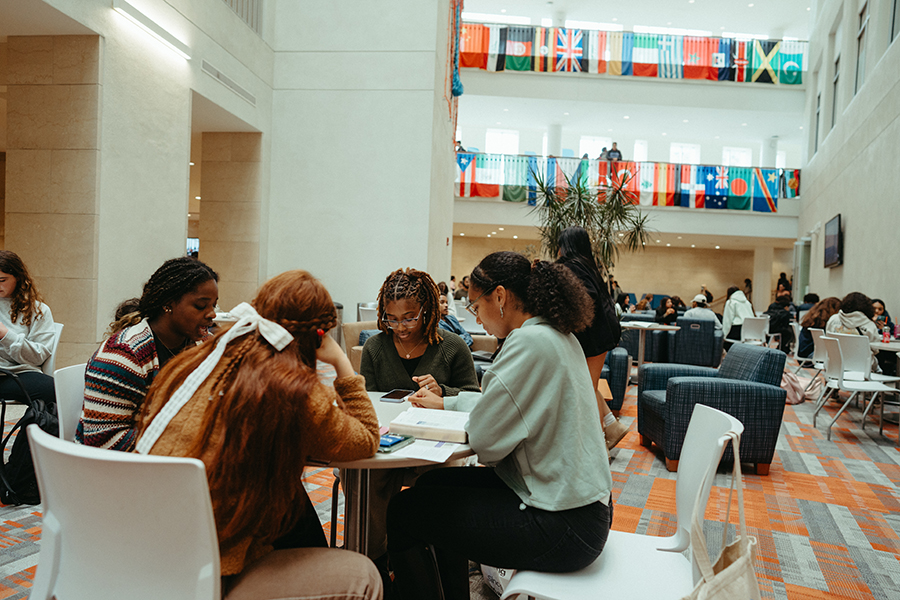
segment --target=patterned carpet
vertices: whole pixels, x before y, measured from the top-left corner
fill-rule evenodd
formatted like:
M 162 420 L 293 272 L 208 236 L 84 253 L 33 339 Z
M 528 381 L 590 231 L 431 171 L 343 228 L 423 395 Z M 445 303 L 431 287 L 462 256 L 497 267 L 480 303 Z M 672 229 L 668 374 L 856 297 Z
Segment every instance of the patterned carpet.
M 774 462 L 768 477 L 745 473 L 745 501 L 748 512 L 748 526 L 759 541 L 757 572 L 764 598 L 800 600 L 814 599 L 900 599 L 900 456 L 897 425 L 886 425 L 883 437 L 873 419 L 863 432 L 859 427 L 860 410 L 854 408 L 837 422 L 830 442 L 823 433 L 829 417 L 818 420 L 818 430 L 812 427 L 812 403 L 787 406 Z M 614 530 L 669 536 L 674 528 L 674 474 L 666 471 L 660 452 L 640 447 L 636 431 L 636 388 L 631 387 L 621 414 L 623 422 L 632 424 L 632 431 L 611 454 L 616 508 Z M 0 507 L 0 600 L 26 598 L 35 572 L 40 535 L 40 506 L 36 507 Z M 725 512 L 729 474 L 718 473 L 703 525 L 712 553 L 717 553 Z M 327 533 L 331 530 L 331 469 L 308 469 L 304 480 Z M 473 599 L 496 598 L 476 575 L 472 579 Z M 832 402 L 824 411 L 833 416 L 839 405 Z M 342 526 L 338 524 L 338 540 L 342 539 Z

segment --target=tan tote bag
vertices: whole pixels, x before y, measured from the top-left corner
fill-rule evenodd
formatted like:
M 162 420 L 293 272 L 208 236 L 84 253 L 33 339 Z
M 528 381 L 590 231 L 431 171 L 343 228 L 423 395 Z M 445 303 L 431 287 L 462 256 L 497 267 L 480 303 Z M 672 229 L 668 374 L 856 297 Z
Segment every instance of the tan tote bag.
M 722 541 L 722 551 L 715 564 L 711 564 L 702 527 L 702 516 L 705 511 L 700 502 L 696 503 L 692 521 L 691 539 L 693 556 L 697 563 L 701 574 L 701 579 L 691 593 L 682 600 L 760 600 L 760 592 L 753 565 L 757 544 L 756 538 L 747 535 L 744 510 L 742 477 L 739 457 L 739 435 L 730 433 L 735 457 L 731 488 Z M 738 536 L 730 545 L 726 545 L 732 496 L 736 487 L 737 492 L 740 527 Z

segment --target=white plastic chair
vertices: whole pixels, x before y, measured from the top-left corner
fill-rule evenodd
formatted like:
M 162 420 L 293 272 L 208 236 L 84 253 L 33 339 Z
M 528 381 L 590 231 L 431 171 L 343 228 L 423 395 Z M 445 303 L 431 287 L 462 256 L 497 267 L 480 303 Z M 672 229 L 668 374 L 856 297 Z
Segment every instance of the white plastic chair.
M 359 306 L 359 311 L 360 317 L 359 321 L 377 321 L 377 308 L 372 308 Z
M 82 363 L 56 370 L 53 376 L 59 422 L 59 438 L 68 441 L 74 441 L 77 425 L 82 413 L 84 401 L 85 377 L 86 364 Z
M 36 600 L 91 598 L 95 600 L 208 600 L 221 600 L 220 562 L 216 529 L 203 462 L 195 459 L 149 456 L 87 447 L 60 440 L 31 425 L 27 429 L 43 505 L 42 539 L 38 566 L 30 598 Z
M 726 341 L 734 343 L 742 343 L 754 345 L 764 345 L 766 339 L 768 324 L 768 315 L 761 317 L 748 317 L 744 318 L 741 328 L 741 335 L 740 340 L 727 339 Z
M 862 381 L 872 381 L 895 387 L 900 377 L 871 372 L 874 360 L 868 336 L 854 334 L 845 334 L 833 333 L 828 335 L 838 340 L 842 355 L 845 380 Z M 868 402 L 862 417 L 861 429 L 865 430 L 866 418 L 874 403 Z
M 745 428 L 735 417 L 698 403 L 694 408 L 683 446 L 676 482 L 677 529 L 673 537 L 660 537 L 614 531 L 610 531 L 606 546 L 598 559 L 589 567 L 573 573 L 545 573 L 519 570 L 512 578 L 503 593 L 502 600 L 519 595 L 526 595 L 542 600 L 587 600 L 615 598 L 622 599 L 628 598 L 660 600 L 681 598 L 690 593 L 699 577 L 699 570 L 681 553 L 689 547 L 693 512 L 702 485 L 699 500 L 705 507 L 716 470 L 728 441 L 727 432 L 741 434 Z
M 42 372 L 46 375 L 53 376 L 55 369 L 56 359 L 58 346 L 60 341 L 61 333 L 64 327 L 63 323 L 54 322 L 54 337 L 51 343 L 51 356 L 45 361 L 41 367 Z
M 835 389 L 852 392 L 849 397 L 840 408 L 828 426 L 827 439 L 830 440 L 832 427 L 841 415 L 860 392 L 867 392 L 873 394 L 864 412 L 864 416 L 867 415 L 879 393 L 886 392 L 896 392 L 897 390 L 878 382 L 846 380 L 844 376 L 844 367 L 841 347 L 837 338 L 826 336 L 820 336 L 818 343 L 822 344 L 826 352 L 824 373 L 826 381 L 821 394 L 817 400 L 813 416 L 813 426 L 816 427 L 816 419 L 818 414 L 824 406 L 831 391 Z
M 792 322 L 791 325 L 794 335 L 793 359 L 797 362 L 797 367 L 794 373 L 799 373 L 802 368 L 807 367 L 814 367 L 814 357 L 802 357 L 798 355 L 799 347 L 799 340 L 801 332 L 801 328 L 798 323 Z

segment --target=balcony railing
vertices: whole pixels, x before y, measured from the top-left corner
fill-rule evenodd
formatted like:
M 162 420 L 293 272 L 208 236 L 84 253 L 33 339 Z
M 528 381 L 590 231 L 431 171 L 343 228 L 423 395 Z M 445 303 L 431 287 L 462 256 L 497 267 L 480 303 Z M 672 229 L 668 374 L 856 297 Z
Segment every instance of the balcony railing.
M 564 28 L 471 23 L 463 23 L 460 40 L 460 66 L 493 71 L 520 71 L 595 74 L 673 79 L 700 79 L 719 81 L 797 85 L 802 83 L 808 51 L 808 42 L 796 40 L 770 40 L 703 37 Z
M 606 161 L 565 157 L 541 157 L 530 155 L 510 155 L 458 152 L 456 156 L 456 173 L 455 195 L 459 197 L 499 197 L 506 201 L 536 204 L 538 192 L 535 174 L 549 187 L 566 187 L 568 182 L 578 181 L 591 188 L 611 183 L 613 178 L 627 181 L 625 188 L 634 203 L 647 206 L 742 210 L 776 213 L 779 199 L 799 197 L 800 187 L 800 169 L 787 169 L 662 163 L 658 162 Z

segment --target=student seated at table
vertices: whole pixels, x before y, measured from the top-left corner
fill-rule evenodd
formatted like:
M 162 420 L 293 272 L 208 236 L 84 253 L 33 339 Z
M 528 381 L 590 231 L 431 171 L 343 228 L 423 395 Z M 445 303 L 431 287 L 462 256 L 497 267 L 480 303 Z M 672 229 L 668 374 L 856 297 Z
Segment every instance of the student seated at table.
M 439 322 L 439 327 L 444 330 L 454 333 L 460 336 L 470 349 L 474 342 L 468 331 L 466 331 L 457 318 L 449 312 L 449 304 L 445 295 L 440 295 L 439 300 L 441 315 L 441 319 Z
M 827 334 L 836 333 L 866 336 L 871 343 L 881 341 L 881 336 L 873 320 L 874 316 L 874 309 L 871 299 L 861 292 L 851 292 L 842 299 L 840 310 L 828 320 L 825 330 Z M 879 366 L 876 357 L 877 351 L 873 351 L 873 370 L 877 370 Z
M 684 312 L 684 317 L 694 319 L 709 320 L 714 322 L 715 329 L 722 330 L 722 325 L 715 313 L 708 307 L 707 297 L 702 293 L 695 296 L 692 301 L 692 307 Z
M 308 459 L 352 461 L 372 456 L 378 447 L 378 421 L 361 377 L 355 374 L 347 356 L 327 333 L 338 321 L 333 301 L 322 284 L 305 271 L 296 270 L 277 275 L 262 286 L 251 304 L 242 304 L 231 311 L 240 320 L 207 343 L 179 354 L 157 377 L 141 409 L 136 450 L 143 454 L 200 458 L 205 465 L 219 542 L 224 598 L 381 598 L 381 583 L 375 567 L 364 557 L 338 549 L 327 549 L 324 533 L 301 480 Z M 316 359 L 334 366 L 337 375 L 332 388 L 317 381 Z
M 480 391 L 471 353 L 465 342 L 457 335 L 439 328 L 441 313 L 437 286 L 428 273 L 409 268 L 396 270 L 387 277 L 378 294 L 378 327 L 381 332 L 369 338 L 363 348 L 359 373 L 365 377 L 366 389 L 372 391 L 409 390 L 428 389 L 441 398 L 454 396 L 464 390 Z M 368 556 L 373 558 L 388 583 L 386 528 L 386 511 L 388 502 L 403 486 L 411 484 L 418 471 L 410 469 L 387 470 L 381 469 L 370 472 L 369 494 Z
M 120 306 L 132 306 L 134 310 L 123 315 L 118 314 L 108 336 L 86 366 L 83 412 L 76 430 L 75 441 L 85 445 L 123 451 L 132 451 L 136 432 L 134 420 L 154 379 L 161 368 L 179 353 L 204 339 L 213 323 L 218 296 L 218 275 L 207 265 L 193 258 L 183 257 L 166 261 L 146 282 L 140 299 L 127 301 Z
M 56 403 L 53 378 L 41 372 L 41 367 L 51 355 L 51 348 L 55 335 L 54 322 L 50 308 L 45 304 L 21 258 L 12 251 L 0 250 L 0 367 L 14 373 L 31 398 L 40 399 L 49 406 Z M 0 380 L 0 392 L 5 399 L 25 402 L 26 398 L 19 386 L 12 377 L 2 376 Z
M 467 559 L 503 568 L 561 572 L 575 571 L 590 565 L 602 552 L 612 520 L 612 480 L 596 401 L 585 356 L 573 332 L 583 330 L 592 320 L 591 300 L 574 275 L 562 265 L 543 262 L 532 263 L 517 252 L 498 252 L 485 257 L 471 274 L 469 293 L 472 311 L 488 333 L 507 340 L 484 378 L 483 393 L 462 392 L 456 397 L 439 397 L 426 387 L 419 390 L 411 401 L 426 407 L 471 412 L 466 428 L 471 446 L 486 468 L 449 468 L 433 470 L 421 476 L 415 486 L 399 493 L 391 502 L 388 513 L 389 556 L 395 573 L 394 588 L 401 599 L 469 599 Z M 436 549 L 437 571 L 428 547 Z
M 810 329 L 820 329 L 824 330 L 830 318 L 839 311 L 841 304 L 841 300 L 836 297 L 828 297 L 818 302 L 812 306 L 804 316 L 800 323 L 801 327 L 798 343 L 798 356 L 805 358 L 812 357 L 814 352 L 814 341 Z

